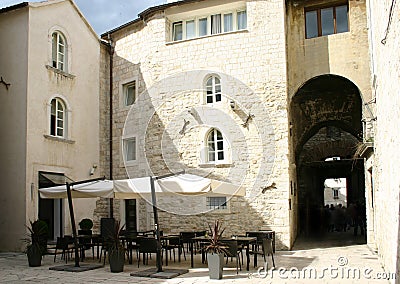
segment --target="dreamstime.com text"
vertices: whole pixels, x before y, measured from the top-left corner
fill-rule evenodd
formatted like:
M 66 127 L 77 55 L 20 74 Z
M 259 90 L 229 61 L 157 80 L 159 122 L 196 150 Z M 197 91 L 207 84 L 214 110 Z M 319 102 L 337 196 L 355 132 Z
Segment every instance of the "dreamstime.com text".
M 361 268 L 348 266 L 348 261 L 346 257 L 338 257 L 338 265 L 332 265 L 325 267 L 320 267 L 316 268 L 311 266 L 300 269 L 295 267 L 287 268 L 282 267 L 274 269 L 268 269 L 268 264 L 265 262 L 263 267 L 259 267 L 257 272 L 249 275 L 250 278 L 258 278 L 281 279 L 347 279 L 360 280 L 364 279 L 371 280 L 389 280 L 396 279 L 396 273 L 376 272 L 372 269 L 368 267 Z

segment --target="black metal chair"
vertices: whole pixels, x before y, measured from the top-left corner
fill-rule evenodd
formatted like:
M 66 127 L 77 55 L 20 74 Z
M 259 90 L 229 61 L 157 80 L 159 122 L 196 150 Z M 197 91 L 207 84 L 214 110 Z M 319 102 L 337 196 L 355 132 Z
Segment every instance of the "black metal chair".
M 236 265 L 237 275 L 239 267 L 241 271 L 241 263 L 243 263 L 243 261 L 242 246 L 239 246 L 237 240 L 232 240 L 234 239 L 230 240 L 223 240 L 222 242 L 226 247 L 226 254 L 227 260 L 226 258 L 226 263 L 228 263 L 229 256 L 232 259 L 234 256 L 236 259 Z
M 274 251 L 274 243 L 273 234 L 272 236 L 270 232 L 246 232 L 246 236 L 251 237 L 256 237 L 257 239 L 256 243 L 252 245 L 252 247 L 249 253 L 254 255 L 254 267 L 258 266 L 257 265 L 257 259 L 258 255 L 262 255 L 265 262 L 266 260 L 266 253 L 267 255 L 271 254 L 272 258 L 273 264 L 275 267 L 273 255 Z
M 262 247 L 264 260 L 266 263 L 266 254 L 267 256 L 271 255 L 273 267 L 275 267 L 274 257 L 273 240 L 269 238 L 264 238 L 262 243 Z
M 192 238 L 196 237 L 196 233 L 194 232 L 180 232 L 180 236 L 183 246 L 186 244 L 186 251 L 189 252 L 189 247 L 192 242 Z M 186 259 L 185 254 L 185 250 L 183 250 L 185 259 Z
M 142 252 L 143 256 L 143 264 L 148 264 L 148 260 L 149 254 L 156 253 L 157 253 L 157 241 L 155 238 L 149 237 L 142 237 L 138 238 L 138 256 L 139 254 L 138 261 L 138 266 L 139 268 L 140 260 L 140 255 Z
M 180 262 L 180 256 L 184 250 L 183 244 L 181 239 L 180 235 L 171 235 L 167 237 L 169 238 L 164 239 L 163 242 L 162 246 L 163 252 L 164 250 L 166 254 L 166 258 L 168 258 L 168 250 L 170 254 L 170 259 L 172 259 L 172 251 L 173 253 L 174 258 L 174 262 L 176 261 L 175 254 L 175 250 L 178 249 L 178 259 Z M 168 259 L 166 259 L 166 263 L 168 266 Z M 186 261 L 186 257 L 184 255 L 184 257 Z
M 72 251 L 74 247 L 73 246 L 69 244 L 68 238 L 62 237 L 57 237 L 56 245 L 54 247 L 48 246 L 46 254 L 50 255 L 54 255 L 54 262 L 56 261 L 56 257 L 57 255 L 61 255 L 61 257 L 63 260 L 64 258 L 67 264 L 69 257 L 69 253 L 72 252 Z

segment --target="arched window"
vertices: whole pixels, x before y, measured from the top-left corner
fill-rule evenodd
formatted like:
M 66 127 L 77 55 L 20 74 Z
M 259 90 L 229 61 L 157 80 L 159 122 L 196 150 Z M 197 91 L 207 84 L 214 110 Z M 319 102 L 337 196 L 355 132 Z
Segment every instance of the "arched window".
M 59 70 L 67 72 L 67 43 L 64 36 L 59 32 L 55 31 L 52 35 L 52 66 L 55 68 L 59 69 Z
M 220 131 L 216 129 L 212 129 L 208 134 L 207 139 L 207 156 L 208 162 L 211 162 L 222 161 L 225 159 L 224 146 L 224 140 L 222 135 Z
M 60 99 L 58 98 L 54 98 L 51 102 L 50 124 L 50 135 L 58 137 L 65 137 L 66 133 L 66 110 L 64 102 Z
M 221 101 L 221 82 L 219 78 L 215 76 L 212 76 L 207 80 L 206 85 L 206 93 L 207 91 L 206 99 L 207 103 L 212 103 L 216 102 Z

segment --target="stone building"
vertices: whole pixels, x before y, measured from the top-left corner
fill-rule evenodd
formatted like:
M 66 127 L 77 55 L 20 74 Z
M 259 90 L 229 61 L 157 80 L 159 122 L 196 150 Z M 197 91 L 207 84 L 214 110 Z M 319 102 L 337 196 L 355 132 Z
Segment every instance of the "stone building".
M 88 179 L 92 168 L 99 165 L 99 66 L 100 46 L 98 37 L 72 0 L 54 0 L 40 3 L 23 3 L 0 9 L 0 73 L 3 83 L 0 84 L 0 129 L 2 133 L 0 140 L 0 178 L 2 182 L 0 202 L 0 251 L 21 251 L 26 230 L 25 225 L 38 218 L 45 220 L 49 226 L 51 239 L 70 232 L 70 226 L 68 207 L 63 200 L 45 200 L 39 198 L 38 188 L 65 183 L 67 177 L 77 180 Z M 93 199 L 85 202 L 76 201 L 77 219 L 92 215 L 96 204 Z M 99 173 L 94 171 L 92 177 Z
M 103 61 L 112 71 L 112 85 L 108 92 L 112 92 L 112 149 L 104 146 L 105 151 L 112 153 L 112 177 L 118 178 L 160 175 L 181 170 L 224 180 L 245 186 L 248 194 L 244 197 L 200 197 L 192 199 L 160 197 L 160 224 L 165 231 L 175 233 L 180 230 L 202 229 L 215 218 L 224 219 L 229 234 L 239 234 L 262 228 L 276 230 L 279 247 L 290 249 L 299 233 L 312 234 L 319 220 L 314 218 L 323 204 L 324 181 L 328 178 L 346 178 L 348 182 L 348 202 L 359 202 L 365 205 L 363 160 L 355 158 L 357 146 L 371 127 L 367 122 L 373 117 L 371 109 L 364 103 L 371 100 L 371 86 L 366 5 L 365 1 L 233 1 L 197 0 L 175 2 L 149 8 L 141 13 L 137 19 L 102 35 L 112 48 L 111 58 L 104 44 Z M 145 200 L 129 201 L 135 204 L 136 229 L 152 229 L 151 210 Z M 114 205 L 122 220 L 128 215 L 128 201 L 115 201 Z M 341 157 L 336 161 L 324 161 L 330 157 Z
M 366 181 L 368 244 L 377 250 L 387 273 L 397 273 L 397 279 L 392 279 L 392 283 L 399 283 L 400 251 L 400 224 L 399 220 L 400 212 L 399 206 L 400 182 L 398 171 L 398 162 L 400 158 L 399 141 L 400 132 L 398 125 L 400 117 L 400 100 L 399 96 L 400 82 L 400 59 L 397 48 L 400 44 L 400 5 L 394 1 L 384 1 L 370 0 L 368 4 L 368 10 L 371 65 L 372 87 L 373 96 L 370 103 L 376 104 L 376 115 L 373 120 L 375 129 L 375 136 L 371 139 L 367 139 L 362 150 L 363 155 L 366 159 Z

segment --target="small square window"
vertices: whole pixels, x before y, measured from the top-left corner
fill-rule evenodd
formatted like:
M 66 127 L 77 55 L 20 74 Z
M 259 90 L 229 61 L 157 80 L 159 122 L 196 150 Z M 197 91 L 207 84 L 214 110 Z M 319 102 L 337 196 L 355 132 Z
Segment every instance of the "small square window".
M 213 209 L 211 210 L 220 209 L 227 209 L 227 202 L 226 197 L 207 197 L 206 203 L 207 209 Z
M 132 161 L 136 160 L 136 138 L 134 137 L 135 138 L 124 139 L 124 153 L 125 161 Z
M 124 96 L 124 102 L 125 106 L 129 106 L 133 104 L 135 102 L 136 98 L 136 83 L 134 82 L 133 82 L 126 84 L 123 86 Z

